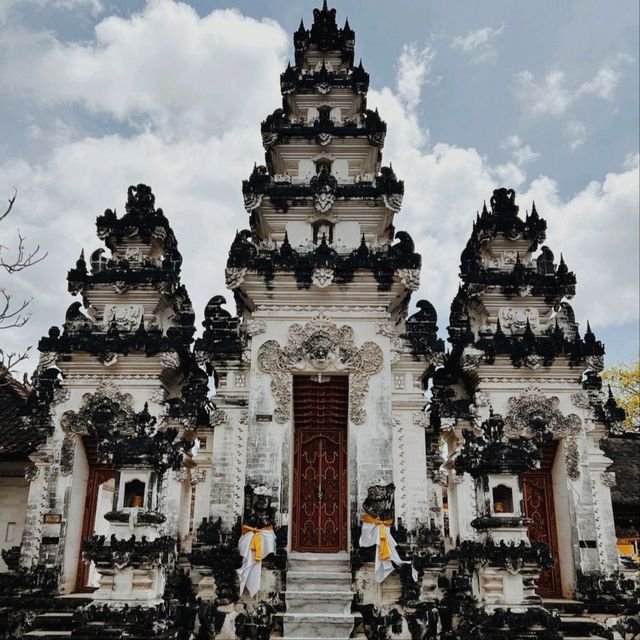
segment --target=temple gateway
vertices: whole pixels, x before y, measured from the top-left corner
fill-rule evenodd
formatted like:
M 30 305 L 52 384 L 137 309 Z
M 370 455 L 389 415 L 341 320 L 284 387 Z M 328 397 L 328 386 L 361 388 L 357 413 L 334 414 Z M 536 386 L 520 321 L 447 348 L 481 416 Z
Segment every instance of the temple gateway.
M 281 74 L 282 104 L 260 126 L 266 156 L 242 185 L 247 221 L 230 246 L 226 270 L 227 294 L 212 290 L 200 336 L 196 338 L 195 313 L 180 274 L 182 259 L 170 222 L 147 185 L 130 186 L 123 216 L 108 208 L 95 222 L 101 247 L 82 255 L 68 273 L 68 291 L 75 296 L 61 326 L 53 326 L 39 342 L 40 360 L 31 385 L 22 385 L 3 373 L 0 443 L 1 638 L 260 639 L 275 638 L 480 639 L 632 638 L 639 608 L 637 487 L 615 488 L 615 466 L 603 451 L 606 442 L 623 443 L 610 451 L 637 451 L 637 440 L 620 429 L 624 414 L 601 383 L 604 349 L 589 325 L 582 331 L 567 300 L 575 294 L 576 276 L 545 243 L 546 223 L 532 204 L 525 213 L 513 190 L 497 187 L 480 213 L 456 212 L 471 234 L 461 252 L 460 287 L 451 304 L 446 349 L 432 304 L 410 299 L 420 284 L 421 259 L 407 230 L 399 231 L 404 185 L 382 156 L 387 124 L 367 105 L 368 73 L 354 58 L 355 33 L 326 4 L 293 34 L 295 60 Z M 617 513 L 611 489 L 627 491 L 626 512 Z

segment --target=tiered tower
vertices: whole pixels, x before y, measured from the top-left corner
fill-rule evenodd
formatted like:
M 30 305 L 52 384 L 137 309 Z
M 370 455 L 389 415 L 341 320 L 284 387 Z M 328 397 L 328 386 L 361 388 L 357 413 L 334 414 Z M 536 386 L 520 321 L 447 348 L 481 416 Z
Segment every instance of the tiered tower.
M 603 397 L 598 372 L 602 371 L 604 349 L 588 325 L 583 338 L 567 298 L 574 296 L 576 279 L 561 257 L 557 264 L 550 248 L 543 245 L 547 226 L 534 207 L 522 219 L 512 190 L 497 189 L 474 223 L 471 237 L 461 257 L 460 271 L 463 283 L 451 306 L 449 334 L 453 349 L 445 367 L 435 374 L 430 424 L 442 432 L 447 448 L 450 541 L 457 543 L 452 555 L 458 561 L 460 581 L 468 580 L 465 592 L 484 604 L 486 617 L 475 621 L 504 634 L 505 619 L 489 615 L 497 608 L 530 606 L 528 624 L 540 623 L 542 637 L 550 637 L 554 623 L 540 608 L 541 598 L 556 599 L 574 595 L 576 576 L 618 565 L 610 495 L 611 476 L 605 472 L 610 460 L 603 455 L 598 443 L 621 414 L 614 402 Z
M 191 499 L 190 468 L 197 473 L 190 454 L 197 425 L 208 424 L 207 375 L 196 367 L 190 348 L 195 330 L 192 304 L 179 276 L 182 260 L 173 231 L 161 209 L 156 209 L 149 186 L 129 187 L 126 213 L 120 217 L 110 209 L 97 219 L 97 232 L 111 254 L 100 248 L 92 253 L 88 265 L 83 253 L 68 275 L 69 291 L 82 297 L 68 308 L 62 331 L 54 325 L 38 345 L 41 353 L 32 405 L 34 418 L 46 440 L 32 456 L 31 482 L 21 562 L 24 567 L 38 566 L 36 572 L 51 568 L 58 571 L 60 593 L 92 593 L 96 603 L 159 605 L 162 601 L 167 575 L 176 561 L 179 539 L 189 535 Z M 91 621 L 100 624 L 99 608 Z
M 230 529 L 240 515 L 247 523 L 260 518 L 243 504 L 245 490 L 267 492 L 282 551 L 289 553 L 284 630 L 286 637 L 317 636 L 324 623 L 346 638 L 353 627 L 350 552 L 358 553 L 357 543 L 365 508 L 391 518 L 402 531 L 439 528 L 442 516 L 441 489 L 426 463 L 429 435 L 424 410 L 423 375 L 442 358 L 443 342 L 437 339 L 436 312 L 423 300 L 421 311 L 404 325 L 411 292 L 418 288 L 421 260 L 408 233 L 395 231 L 394 220 L 402 205 L 403 183 L 381 162 L 386 126 L 376 111 L 366 108 L 369 77 L 361 63 L 354 64 L 354 33 L 347 22 L 341 29 L 326 4 L 315 12 L 310 30 L 302 24 L 294 34 L 295 62 L 281 74 L 282 105 L 261 124 L 266 159 L 242 185 L 250 228 L 237 234 L 229 253 L 225 278 L 237 305 L 236 319 L 221 307 L 225 300 L 218 295 L 207 305 L 204 336 L 196 342 L 196 356 L 216 375 L 219 421 L 213 435 L 211 516 Z M 356 582 L 366 602 L 377 603 L 400 596 L 398 575 L 385 581 L 385 595 L 381 596 L 373 579 L 373 563 L 360 564 Z M 278 572 L 270 576 L 266 562 L 260 599 L 282 588 Z

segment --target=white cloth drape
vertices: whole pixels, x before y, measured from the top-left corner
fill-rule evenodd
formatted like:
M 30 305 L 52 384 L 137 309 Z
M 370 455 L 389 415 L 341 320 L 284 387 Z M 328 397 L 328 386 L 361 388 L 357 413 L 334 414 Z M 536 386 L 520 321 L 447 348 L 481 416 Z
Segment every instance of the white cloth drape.
M 362 522 L 361 534 L 359 542 L 359 547 L 367 547 L 376 546 L 375 563 L 374 575 L 377 582 L 383 582 L 394 570 L 394 565 L 398 566 L 402 564 L 411 564 L 411 562 L 402 560 L 399 555 L 396 548 L 397 544 L 391 534 L 389 527 L 383 524 L 375 524 Z M 385 529 L 386 536 L 388 543 L 391 557 L 387 559 L 382 559 L 380 551 L 380 542 L 381 528 Z M 412 577 L 416 582 L 418 579 L 418 573 L 412 565 Z
M 261 535 L 262 558 L 264 558 L 270 554 L 275 552 L 276 544 L 276 537 L 274 531 L 270 529 L 261 529 L 256 532 L 250 531 L 242 535 L 239 540 L 238 546 L 239 552 L 243 559 L 242 567 L 237 570 L 240 578 L 240 595 L 244 592 L 245 586 L 252 598 L 260 589 L 262 559 L 256 561 L 255 554 L 251 547 L 254 535 Z

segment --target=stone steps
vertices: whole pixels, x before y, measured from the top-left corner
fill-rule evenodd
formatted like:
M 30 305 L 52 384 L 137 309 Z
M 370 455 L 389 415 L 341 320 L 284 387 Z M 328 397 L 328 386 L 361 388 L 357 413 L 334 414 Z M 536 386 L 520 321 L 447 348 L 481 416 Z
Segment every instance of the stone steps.
M 284 639 L 293 640 L 331 638 L 349 638 L 354 627 L 355 617 L 351 612 L 352 599 L 350 561 L 349 555 L 345 553 L 333 554 L 304 554 L 295 552 L 288 555 L 287 587 L 285 592 L 286 612 L 283 616 Z
M 301 638 L 312 638 L 316 639 L 325 638 L 333 638 L 348 639 L 354 626 L 354 616 L 350 614 L 315 614 L 293 613 L 286 613 L 283 615 L 284 637 L 288 640 L 297 640 Z

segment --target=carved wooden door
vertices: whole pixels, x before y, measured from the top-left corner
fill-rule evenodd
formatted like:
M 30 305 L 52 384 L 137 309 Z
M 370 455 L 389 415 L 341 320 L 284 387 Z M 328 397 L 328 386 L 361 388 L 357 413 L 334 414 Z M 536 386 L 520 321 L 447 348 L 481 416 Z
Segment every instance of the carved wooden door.
M 348 522 L 347 503 L 347 475 L 348 453 L 347 441 L 348 423 L 348 378 L 344 376 L 323 376 L 294 376 L 294 453 L 292 515 L 292 547 L 294 551 L 324 553 L 346 551 Z
M 90 467 L 86 493 L 85 506 L 83 517 L 81 537 L 81 547 L 82 542 L 93 535 L 94 532 L 99 492 L 101 485 L 116 477 L 116 471 L 112 468 L 103 466 L 101 467 Z M 87 585 L 89 574 L 89 565 L 82 560 L 82 549 L 80 549 L 80 555 L 78 565 L 76 585 L 76 591 L 81 592 L 90 592 L 96 590 Z
M 552 479 L 550 469 L 544 469 L 528 472 L 523 475 L 523 486 L 525 509 L 525 515 L 533 521 L 528 530 L 529 539 L 533 542 L 543 542 L 547 544 L 554 560 L 554 566 L 548 569 L 542 570 L 538 582 L 537 594 L 543 597 L 562 597 L 562 591 L 558 549 L 557 532 L 554 507 Z

